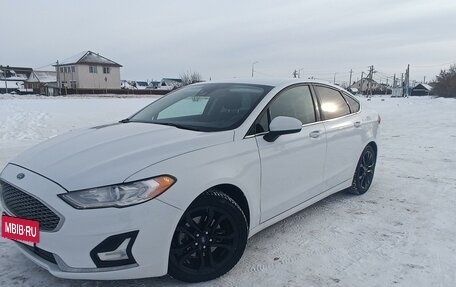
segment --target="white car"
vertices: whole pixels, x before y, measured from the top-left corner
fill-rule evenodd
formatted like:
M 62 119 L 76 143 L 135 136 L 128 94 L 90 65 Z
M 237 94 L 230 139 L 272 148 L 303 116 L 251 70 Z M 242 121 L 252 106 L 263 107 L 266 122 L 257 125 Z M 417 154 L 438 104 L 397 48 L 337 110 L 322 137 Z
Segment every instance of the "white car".
M 25 152 L 7 165 L 0 175 L 3 211 L 10 216 L 40 221 L 40 242 L 32 245 L 16 242 L 25 255 L 57 277 L 65 278 L 106 280 L 151 277 L 168 274 L 177 279 L 188 282 L 211 280 L 229 271 L 242 256 L 248 238 L 263 229 L 332 194 L 345 189 L 356 194 L 365 194 L 372 182 L 376 162 L 377 148 L 376 139 L 380 121 L 379 115 L 362 107 L 357 99 L 343 89 L 321 82 L 293 80 L 253 80 L 199 83 L 179 89 L 152 103 L 129 118 L 116 123 L 75 131 L 49 140 Z

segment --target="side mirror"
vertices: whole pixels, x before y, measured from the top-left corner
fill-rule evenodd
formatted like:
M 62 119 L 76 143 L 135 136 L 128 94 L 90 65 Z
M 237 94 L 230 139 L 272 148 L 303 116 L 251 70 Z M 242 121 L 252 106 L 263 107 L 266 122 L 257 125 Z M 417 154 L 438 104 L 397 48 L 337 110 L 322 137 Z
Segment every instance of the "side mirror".
M 263 136 L 264 140 L 270 142 L 274 142 L 278 137 L 282 135 L 287 134 L 297 133 L 301 131 L 302 127 L 302 122 L 296 118 L 283 116 L 278 116 L 272 120 L 269 126 L 270 131 Z

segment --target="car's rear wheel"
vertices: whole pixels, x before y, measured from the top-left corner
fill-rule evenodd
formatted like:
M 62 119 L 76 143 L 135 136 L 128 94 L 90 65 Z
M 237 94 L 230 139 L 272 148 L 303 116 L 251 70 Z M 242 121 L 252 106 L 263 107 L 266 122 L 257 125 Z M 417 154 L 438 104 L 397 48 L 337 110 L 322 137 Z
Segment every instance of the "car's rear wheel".
M 234 200 L 222 192 L 215 190 L 209 190 L 196 199 L 184 213 L 177 226 L 172 240 L 169 261 L 169 275 L 176 279 L 187 282 L 200 282 L 214 279 L 224 274 L 234 267 L 241 257 L 246 245 L 248 233 L 248 226 L 246 218 L 242 210 Z
M 352 186 L 347 190 L 351 193 L 359 195 L 363 194 L 368 191 L 372 183 L 374 175 L 376 162 L 376 153 L 372 146 L 368 145 L 363 151 L 357 165 L 353 179 Z

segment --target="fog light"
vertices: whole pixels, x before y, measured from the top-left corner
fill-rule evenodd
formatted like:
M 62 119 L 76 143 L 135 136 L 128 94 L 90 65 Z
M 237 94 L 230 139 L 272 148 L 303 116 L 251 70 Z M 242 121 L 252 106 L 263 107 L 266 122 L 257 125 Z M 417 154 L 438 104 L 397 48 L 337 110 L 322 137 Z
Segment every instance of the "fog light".
M 131 239 L 132 238 L 127 238 L 129 239 L 125 239 L 117 249 L 113 251 L 103 252 L 97 254 L 99 259 L 102 261 L 109 261 L 124 260 L 128 259 L 127 250 L 128 245 Z
M 90 253 L 90 255 L 95 264 L 98 268 L 113 267 L 127 265 L 136 263 L 131 251 L 135 240 L 139 231 L 130 232 L 111 236 L 107 238 L 93 249 Z

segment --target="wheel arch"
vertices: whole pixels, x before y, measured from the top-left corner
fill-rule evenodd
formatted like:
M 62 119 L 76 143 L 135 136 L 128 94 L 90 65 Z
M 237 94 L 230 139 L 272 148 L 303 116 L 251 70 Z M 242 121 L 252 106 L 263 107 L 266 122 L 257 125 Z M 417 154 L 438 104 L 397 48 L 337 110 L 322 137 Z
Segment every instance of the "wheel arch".
M 374 149 L 376 158 L 378 153 L 378 148 L 376 142 L 374 141 L 369 142 L 366 146 L 370 146 Z
M 207 191 L 211 189 L 214 189 L 224 193 L 225 194 L 233 199 L 239 206 L 242 210 L 247 220 L 248 226 L 250 226 L 250 217 L 251 219 L 249 204 L 247 198 L 244 193 L 240 188 L 235 185 L 226 183 L 222 184 L 219 184 L 211 187 L 207 189 L 203 192 L 200 195 Z

